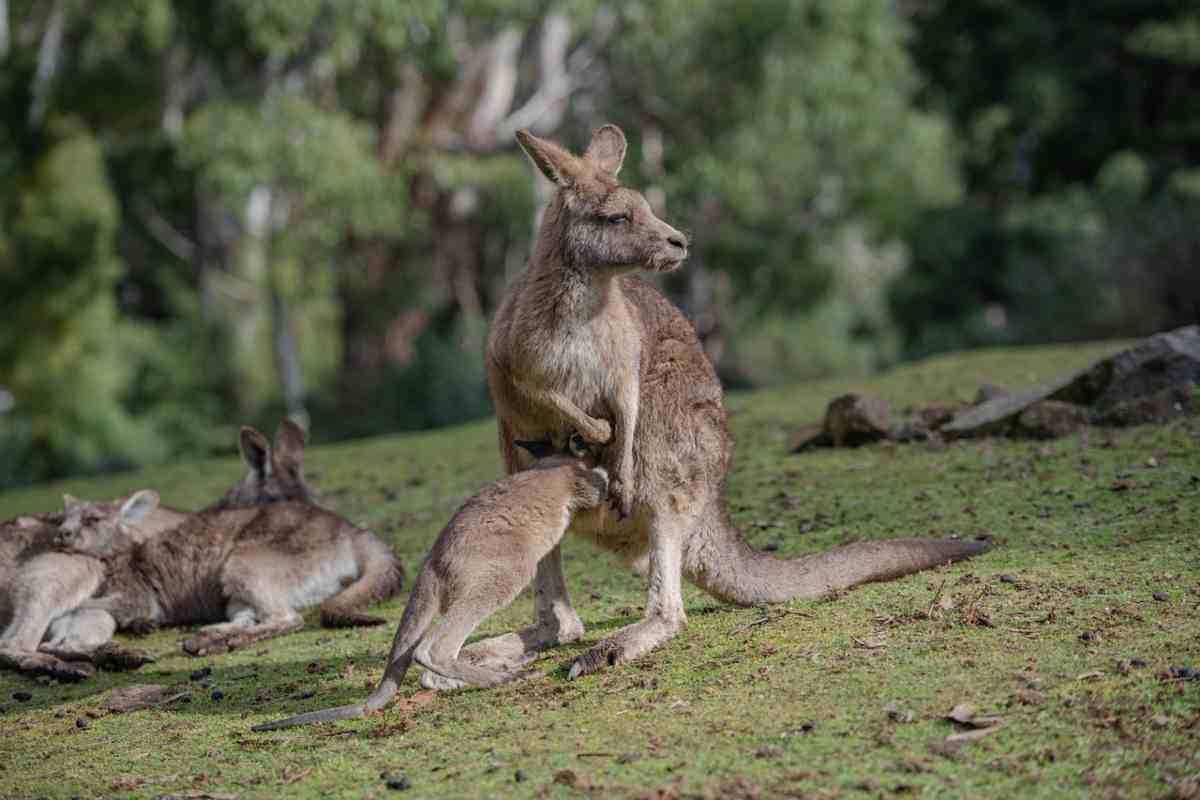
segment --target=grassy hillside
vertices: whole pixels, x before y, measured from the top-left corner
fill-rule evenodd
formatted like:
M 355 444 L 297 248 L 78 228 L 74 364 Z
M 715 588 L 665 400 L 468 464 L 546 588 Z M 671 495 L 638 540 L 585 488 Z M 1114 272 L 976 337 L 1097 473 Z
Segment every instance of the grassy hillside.
M 604 796 L 823 797 L 909 793 L 933 797 L 1164 797 L 1200 771 L 1200 682 L 1159 679 L 1168 666 L 1200 666 L 1200 421 L 1077 436 L 1049 443 L 987 440 L 935 448 L 913 444 L 789 455 L 784 445 L 794 426 L 818 417 L 830 396 L 855 387 L 882 394 L 896 404 L 970 398 L 981 381 L 1020 386 L 1081 367 L 1114 345 L 964 353 L 904 367 L 864 386 L 827 382 L 728 398 L 739 449 L 728 495 L 735 519 L 755 544 L 799 555 L 864 537 L 991 534 L 1000 546 L 977 561 L 786 608 L 731 609 L 688 587 L 689 629 L 651 657 L 569 684 L 564 665 L 597 637 L 637 617 L 643 586 L 605 555 L 577 541 L 566 544 L 568 583 L 588 630 L 584 642 L 554 650 L 539 664 L 548 677 L 503 689 L 436 695 L 428 703 L 393 708 L 377 720 L 269 734 L 250 734 L 254 722 L 361 698 L 378 677 L 393 630 L 325 631 L 317 628 L 232 655 L 193 660 L 177 651 L 178 630 L 140 640 L 159 660 L 136 674 L 102 674 L 87 684 L 54 687 L 0 672 L 0 797 L 134 796 L 363 797 L 391 795 L 381 773 L 402 770 L 412 786 L 397 796 L 431 797 Z M 463 497 L 499 473 L 492 422 L 425 434 L 370 440 L 313 450 L 308 468 L 326 503 L 393 541 L 413 575 L 426 547 Z M 63 491 L 97 498 L 150 485 L 179 507 L 198 507 L 240 472 L 233 459 L 47 486 L 0 495 L 0 517 L 52 507 Z M 192 701 L 125 715 L 94 716 L 109 689 L 155 682 L 191 692 Z M 973 742 L 945 744 L 960 729 L 942 716 L 964 701 L 1003 719 L 1001 728 Z M 480 632 L 489 635 L 523 624 L 532 612 L 524 596 Z M 383 607 L 387 618 L 398 621 L 402 601 Z M 213 672 L 200 682 L 188 676 L 205 665 Z M 1118 662 L 1134 658 L 1146 665 L 1122 671 Z

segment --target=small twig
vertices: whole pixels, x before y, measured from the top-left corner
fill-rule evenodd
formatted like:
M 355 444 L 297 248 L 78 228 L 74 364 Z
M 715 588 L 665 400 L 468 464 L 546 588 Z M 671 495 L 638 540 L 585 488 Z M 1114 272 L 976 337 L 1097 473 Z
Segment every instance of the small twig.
M 578 753 L 576 758 L 601 758 L 614 757 L 615 754 L 606 752 L 585 752 L 583 753 Z
M 934 611 L 940 599 L 946 584 L 946 578 L 943 578 L 937 589 L 926 614 L 927 618 L 932 619 Z
M 747 630 L 754 627 L 768 623 L 773 619 L 769 616 L 764 616 L 738 628 L 730 632 L 729 636 L 734 636 Z

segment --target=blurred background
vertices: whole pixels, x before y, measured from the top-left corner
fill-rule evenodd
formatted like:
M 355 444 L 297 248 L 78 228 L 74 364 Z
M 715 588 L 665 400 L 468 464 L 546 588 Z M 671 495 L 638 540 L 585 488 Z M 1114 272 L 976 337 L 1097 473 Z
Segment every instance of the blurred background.
M 514 145 L 513 132 L 522 126 L 578 149 L 604 121 L 623 125 L 632 145 L 622 177 L 695 241 L 693 257 L 662 286 L 693 320 L 728 388 L 873 372 L 897 362 L 955 348 L 1140 335 L 1200 319 L 1200 10 L 1192 0 L 675 0 L 632 2 L 493 0 L 0 0 L 0 486 L 229 450 L 242 421 L 270 428 L 283 412 L 309 421 L 315 442 L 448 424 L 490 414 L 481 357 L 487 322 L 509 278 L 523 267 L 545 186 Z

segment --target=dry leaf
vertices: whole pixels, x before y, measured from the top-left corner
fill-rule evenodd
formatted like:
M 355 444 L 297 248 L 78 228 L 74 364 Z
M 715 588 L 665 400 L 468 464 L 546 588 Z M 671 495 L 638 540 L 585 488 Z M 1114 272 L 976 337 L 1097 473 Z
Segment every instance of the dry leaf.
M 437 695 L 437 690 L 426 690 L 417 693 L 409 697 L 398 700 L 392 705 L 394 709 L 407 713 L 411 712 L 428 705 L 434 701 Z
M 312 767 L 292 772 L 285 771 L 282 778 L 283 783 L 288 784 L 297 782 L 303 779 L 313 772 L 313 768 Z

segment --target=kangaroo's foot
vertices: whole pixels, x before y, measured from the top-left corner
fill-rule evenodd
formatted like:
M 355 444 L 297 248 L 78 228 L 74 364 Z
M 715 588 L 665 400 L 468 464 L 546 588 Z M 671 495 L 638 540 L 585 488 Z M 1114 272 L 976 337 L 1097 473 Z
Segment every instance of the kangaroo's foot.
M 549 625 L 538 624 L 525 629 L 484 639 L 462 648 L 459 658 L 466 662 L 508 673 L 515 673 L 540 658 L 543 651 L 568 642 L 576 641 L 583 636 L 583 623 L 575 615 L 574 624 L 560 624 L 557 620 Z M 458 689 L 468 684 L 427 670 L 420 676 L 420 685 L 425 688 L 444 690 Z
M 184 641 L 182 645 L 183 650 L 193 656 L 215 655 L 238 649 L 259 641 L 289 634 L 301 630 L 304 626 L 303 619 L 297 618 L 251 625 L 243 625 L 235 623 L 225 623 L 202 628 L 195 636 Z
M 92 656 L 92 663 L 99 668 L 110 671 L 125 671 L 136 670 L 149 663 L 154 663 L 155 659 L 144 649 L 126 647 L 114 641 L 110 641 L 96 650 Z
M 91 663 L 84 661 L 65 661 L 51 654 L 42 652 L 20 652 L 9 650 L 0 650 L 0 667 L 4 667 L 29 675 L 45 675 L 61 682 L 77 682 L 94 676 L 96 669 Z
M 572 662 L 567 679 L 572 680 L 639 657 L 655 649 L 676 635 L 683 626 L 683 621 L 656 617 L 643 620 L 619 630 L 614 634 L 603 639 Z

